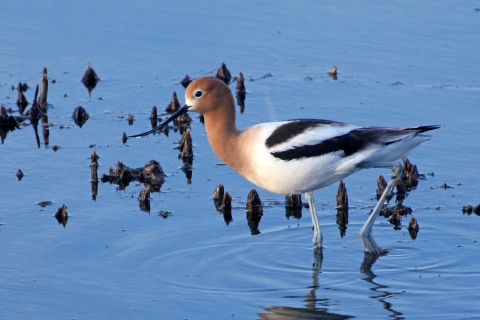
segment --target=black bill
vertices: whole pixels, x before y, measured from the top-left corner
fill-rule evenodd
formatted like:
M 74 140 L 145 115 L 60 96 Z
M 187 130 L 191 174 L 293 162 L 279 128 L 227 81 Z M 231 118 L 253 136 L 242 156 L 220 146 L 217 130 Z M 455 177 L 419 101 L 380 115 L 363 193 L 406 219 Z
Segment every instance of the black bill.
M 189 106 L 185 105 L 179 109 L 170 117 L 162 123 L 156 127 L 146 132 L 139 134 L 129 136 L 127 137 L 132 138 L 143 137 L 153 133 L 161 129 L 166 125 L 175 119 L 179 116 L 187 112 L 189 108 Z

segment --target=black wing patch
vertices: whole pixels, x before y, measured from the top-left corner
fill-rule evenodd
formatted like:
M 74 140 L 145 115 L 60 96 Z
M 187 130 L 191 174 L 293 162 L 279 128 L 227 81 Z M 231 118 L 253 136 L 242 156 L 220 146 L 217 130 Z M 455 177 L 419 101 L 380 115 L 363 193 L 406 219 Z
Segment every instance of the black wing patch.
M 363 149 L 372 142 L 365 133 L 365 131 L 361 131 L 357 129 L 345 134 L 326 140 L 314 145 L 306 145 L 283 151 L 275 152 L 270 153 L 275 157 L 287 161 L 311 157 L 315 157 L 334 152 L 343 151 L 341 156 L 344 157 L 349 156 Z
M 275 157 L 287 161 L 312 157 L 317 157 L 325 154 L 342 151 L 341 157 L 347 157 L 366 148 L 370 145 L 374 144 L 387 145 L 400 141 L 410 134 L 417 135 L 424 132 L 440 128 L 440 126 L 426 126 L 403 128 L 395 128 L 367 127 L 355 129 L 345 134 L 331 138 L 314 145 L 306 145 L 292 148 L 288 150 L 275 152 L 270 153 Z M 287 137 L 283 141 L 272 144 L 272 146 L 288 140 L 294 136 L 293 132 L 282 132 L 289 128 L 296 131 L 299 134 L 311 127 L 324 124 L 343 126 L 347 124 L 335 122 L 331 123 L 324 120 L 299 120 L 300 124 L 295 127 L 295 122 L 288 123 L 277 128 L 268 139 L 275 135 L 278 135 L 274 141 L 280 141 L 280 137 Z M 266 142 L 268 148 L 268 143 Z
M 308 129 L 316 127 L 320 125 L 328 125 L 339 126 L 339 127 L 347 125 L 347 124 L 341 122 L 337 122 L 328 120 L 314 119 L 299 119 L 297 120 L 291 120 L 275 129 L 270 136 L 266 139 L 265 143 L 268 148 L 281 144 L 302 133 Z

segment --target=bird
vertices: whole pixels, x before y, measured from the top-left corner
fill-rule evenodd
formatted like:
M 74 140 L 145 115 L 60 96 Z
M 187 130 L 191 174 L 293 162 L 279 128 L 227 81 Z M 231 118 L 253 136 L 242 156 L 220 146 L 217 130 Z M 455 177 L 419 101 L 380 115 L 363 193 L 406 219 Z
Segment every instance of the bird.
M 369 126 L 361 126 L 335 121 L 319 119 L 297 119 L 256 124 L 245 129 L 237 129 L 236 124 L 236 115 L 233 94 L 227 85 L 215 77 L 199 77 L 189 84 L 185 93 L 185 105 L 160 125 L 151 130 L 131 137 L 143 137 L 158 130 L 185 112 L 192 111 L 203 114 L 207 136 L 211 147 L 219 159 L 253 184 L 273 193 L 286 195 L 304 193 L 308 202 L 314 230 L 313 247 L 322 247 L 323 241 L 314 201 L 313 192 L 334 183 L 362 169 L 378 167 L 383 168 L 388 167 L 394 169 L 394 175 L 383 195 L 391 191 L 402 170 L 399 162 L 393 162 L 403 157 L 406 153 L 432 137 L 421 133 L 440 128 L 436 125 L 398 128 Z M 367 240 L 362 239 L 366 252 L 381 253 L 372 236 L 370 240 L 372 221 L 367 222 L 362 229 Z M 377 204 L 379 212 L 385 200 L 384 196 Z

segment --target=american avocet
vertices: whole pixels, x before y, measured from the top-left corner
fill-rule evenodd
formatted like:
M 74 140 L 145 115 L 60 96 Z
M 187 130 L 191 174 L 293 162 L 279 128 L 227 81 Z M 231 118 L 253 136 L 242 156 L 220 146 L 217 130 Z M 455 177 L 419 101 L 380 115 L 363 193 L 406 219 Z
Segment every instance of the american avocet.
M 383 167 L 395 168 L 395 174 L 373 212 L 362 229 L 365 251 L 379 253 L 380 250 L 371 237 L 371 230 L 373 223 L 395 182 L 401 175 L 401 165 L 391 163 L 431 137 L 419 133 L 439 128 L 439 126 L 427 126 L 400 128 L 364 127 L 334 121 L 314 119 L 302 119 L 258 124 L 243 130 L 237 130 L 235 122 L 235 106 L 233 96 L 228 86 L 214 77 L 203 77 L 195 80 L 187 87 L 185 95 L 186 104 L 159 126 L 149 131 L 132 137 L 145 136 L 156 131 L 186 111 L 195 111 L 203 114 L 208 140 L 213 150 L 220 159 L 252 183 L 271 192 L 279 194 L 293 194 L 304 193 L 309 204 L 314 230 L 313 244 L 320 248 L 322 244 L 322 236 L 314 203 L 313 192 L 338 181 L 364 168 Z

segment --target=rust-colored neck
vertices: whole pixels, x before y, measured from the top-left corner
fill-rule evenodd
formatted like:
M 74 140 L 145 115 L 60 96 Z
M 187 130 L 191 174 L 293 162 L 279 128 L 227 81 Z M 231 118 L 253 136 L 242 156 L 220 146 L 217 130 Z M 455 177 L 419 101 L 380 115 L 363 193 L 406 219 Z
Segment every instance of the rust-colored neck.
M 221 104 L 217 108 L 208 111 L 204 113 L 204 117 L 205 125 L 209 142 L 214 152 L 223 162 L 237 171 L 241 172 L 244 164 L 240 161 L 243 148 L 241 140 L 241 131 L 236 128 L 235 119 L 235 107 L 233 97 L 229 96 L 228 98 L 224 97 Z

